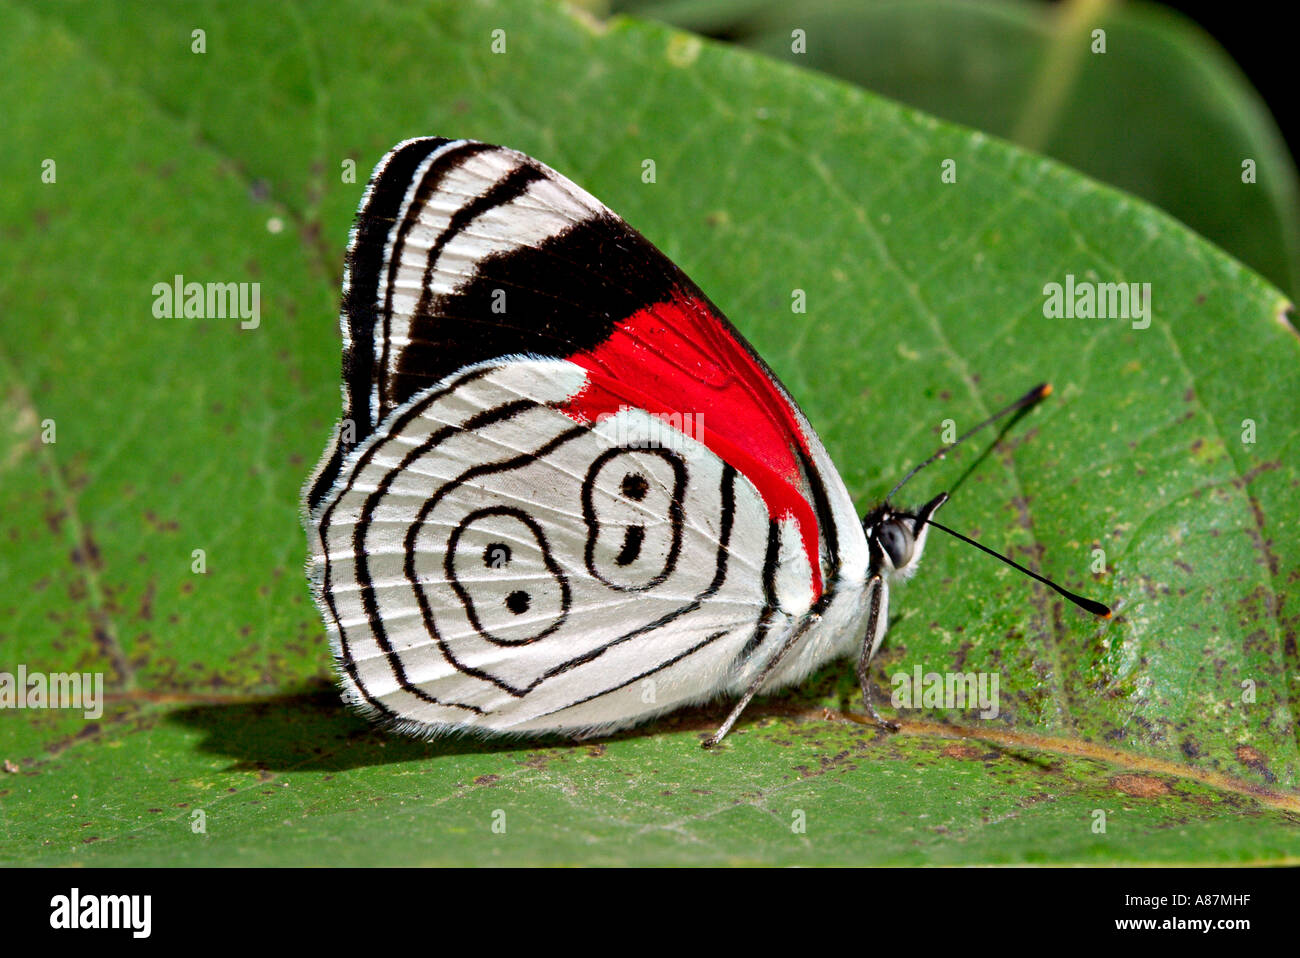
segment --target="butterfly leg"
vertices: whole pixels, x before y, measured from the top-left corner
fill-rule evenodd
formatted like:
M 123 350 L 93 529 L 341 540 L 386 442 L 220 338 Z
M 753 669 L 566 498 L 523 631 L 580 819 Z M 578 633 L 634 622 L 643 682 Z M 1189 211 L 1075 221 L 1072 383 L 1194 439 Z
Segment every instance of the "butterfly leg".
M 869 665 L 882 638 L 887 617 L 886 585 L 881 575 L 877 574 L 868 579 L 866 587 L 870 594 L 870 603 L 867 627 L 857 669 L 857 674 L 863 695 L 864 705 L 876 724 L 891 731 L 896 731 L 900 728 L 897 723 L 883 718 L 878 712 L 873 701 L 872 687 L 869 678 Z
M 761 672 L 751 684 L 716 732 L 702 743 L 704 748 L 712 748 L 721 742 L 731 729 L 751 700 L 770 677 L 787 654 L 814 623 L 820 620 L 821 616 L 815 613 L 809 613 L 797 626 L 792 628 L 789 634 L 764 666 Z

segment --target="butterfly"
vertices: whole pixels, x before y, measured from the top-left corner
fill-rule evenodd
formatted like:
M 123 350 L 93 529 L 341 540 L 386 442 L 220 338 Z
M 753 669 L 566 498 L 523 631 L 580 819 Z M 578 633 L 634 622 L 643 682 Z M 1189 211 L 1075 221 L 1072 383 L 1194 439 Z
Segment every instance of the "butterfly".
M 651 243 L 582 188 L 528 155 L 475 141 L 421 138 L 400 143 L 375 167 L 349 237 L 341 314 L 343 416 L 303 495 L 312 591 L 329 634 L 346 701 L 394 730 L 425 737 L 442 733 L 602 735 L 687 705 L 731 695 L 738 703 L 706 746 L 722 740 L 753 695 L 796 683 L 831 659 L 856 653 L 865 702 L 878 723 L 866 671 L 887 630 L 890 586 L 915 572 L 945 494 L 910 512 L 883 503 L 861 517 L 812 425 L 773 372 L 701 290 Z M 1044 386 L 1003 411 L 1025 407 L 1045 394 Z

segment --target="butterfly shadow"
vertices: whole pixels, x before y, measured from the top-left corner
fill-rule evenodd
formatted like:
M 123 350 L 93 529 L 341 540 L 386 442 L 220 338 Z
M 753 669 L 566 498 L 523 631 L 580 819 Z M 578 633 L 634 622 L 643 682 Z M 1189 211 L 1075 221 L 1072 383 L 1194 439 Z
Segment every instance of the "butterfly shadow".
M 166 720 L 202 732 L 204 737 L 197 747 L 201 753 L 231 758 L 234 763 L 226 771 L 309 771 L 338 772 L 356 768 L 423 760 L 459 754 L 518 750 L 519 742 L 453 736 L 428 741 L 389 733 L 343 705 L 337 688 L 325 680 L 310 681 L 277 695 L 255 700 L 189 706 L 171 713 Z
M 204 733 L 197 751 L 232 760 L 225 772 L 268 772 L 308 771 L 332 773 L 367 767 L 432 760 L 459 755 L 603 747 L 616 741 L 685 733 L 701 741 L 717 728 L 731 707 L 727 701 L 680 709 L 657 720 L 596 739 L 582 740 L 559 736 L 518 739 L 483 738 L 451 735 L 428 741 L 390 733 L 343 706 L 336 687 L 321 679 L 259 700 L 189 706 L 170 713 L 165 720 Z M 839 723 L 846 719 L 860 726 L 872 724 L 861 713 L 861 698 L 855 681 L 839 663 L 832 663 L 795 688 L 755 700 L 737 725 L 737 733 L 774 718 L 808 722 L 825 706 L 836 703 Z M 1029 761 L 1018 749 L 993 742 L 981 742 L 991 753 Z M 888 702 L 888 689 L 877 685 L 878 701 Z M 873 727 L 860 733 L 889 737 Z
M 205 754 L 230 758 L 233 763 L 226 771 L 312 771 L 329 772 L 462 755 L 554 748 L 588 748 L 600 743 L 672 733 L 696 733 L 701 740 L 718 727 L 730 709 L 727 702 L 678 710 L 655 721 L 597 739 L 579 740 L 561 735 L 519 739 L 451 735 L 427 741 L 391 733 L 342 705 L 338 690 L 325 680 L 307 682 L 280 694 L 254 700 L 199 704 L 172 711 L 165 720 L 201 732 L 204 736 L 196 748 Z M 799 708 L 785 696 L 756 701 L 746 713 L 741 727 L 765 717 L 791 714 Z

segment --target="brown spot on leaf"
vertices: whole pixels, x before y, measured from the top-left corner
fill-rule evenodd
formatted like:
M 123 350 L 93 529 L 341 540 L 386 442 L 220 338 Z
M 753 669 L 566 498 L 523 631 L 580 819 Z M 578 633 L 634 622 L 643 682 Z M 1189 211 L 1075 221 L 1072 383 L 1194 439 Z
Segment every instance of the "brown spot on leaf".
M 153 603 L 156 592 L 156 578 L 151 578 L 147 584 L 139 606 L 138 615 L 141 620 L 152 620 L 153 616 Z
M 68 514 L 66 510 L 61 509 L 46 511 L 45 520 L 50 532 L 57 536 L 62 535 L 62 525 Z
M 1235 754 L 1238 760 L 1248 766 L 1257 768 L 1262 771 L 1265 764 L 1265 756 L 1257 749 L 1248 745 L 1240 745 L 1235 750 Z
M 500 776 L 495 774 L 485 774 L 474 779 L 474 784 L 483 786 L 488 785 L 492 785 L 500 780 Z
M 1111 781 L 1112 786 L 1123 793 L 1136 797 L 1149 798 L 1169 794 L 1171 790 L 1168 784 L 1160 779 L 1145 775 L 1131 774 L 1115 776 Z

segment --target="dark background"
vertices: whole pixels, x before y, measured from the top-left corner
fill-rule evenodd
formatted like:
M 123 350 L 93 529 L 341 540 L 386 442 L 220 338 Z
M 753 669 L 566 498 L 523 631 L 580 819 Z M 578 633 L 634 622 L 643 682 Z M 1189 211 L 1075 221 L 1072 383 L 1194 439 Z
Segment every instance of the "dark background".
M 1298 83 L 1296 67 L 1297 42 L 1292 19 L 1284 14 L 1295 9 L 1292 5 L 1268 3 L 1202 2 L 1184 1 L 1163 4 L 1193 19 L 1225 48 L 1267 104 L 1283 134 L 1293 157 L 1300 154 L 1300 131 L 1297 127 L 1297 109 L 1295 101 Z

